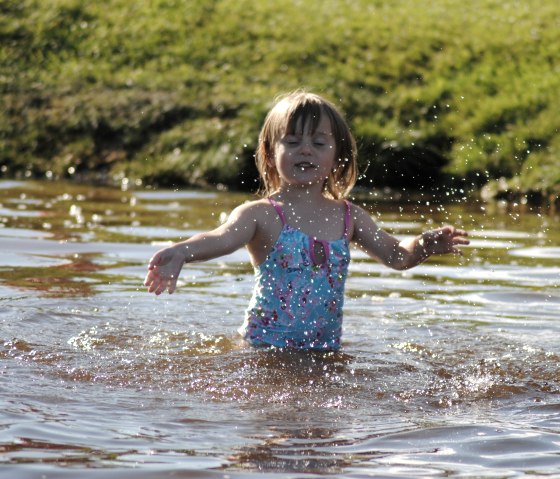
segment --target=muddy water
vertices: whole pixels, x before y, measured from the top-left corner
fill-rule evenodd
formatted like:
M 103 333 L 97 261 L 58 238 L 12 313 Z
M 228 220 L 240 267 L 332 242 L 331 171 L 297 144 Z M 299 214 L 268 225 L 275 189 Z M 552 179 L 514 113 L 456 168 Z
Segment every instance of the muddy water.
M 243 250 L 222 259 L 185 267 L 178 293 L 157 298 L 146 294 L 141 284 L 149 256 L 169 239 L 177 240 L 219 224 L 220 217 L 248 197 L 239 194 L 184 191 L 129 191 L 47 182 L 0 182 L 0 340 L 0 478 L 90 478 L 337 477 L 482 477 L 559 476 L 560 467 L 560 230 L 558 214 L 525 206 L 458 202 L 447 205 L 372 203 L 367 207 L 388 230 L 403 237 L 449 221 L 472 230 L 472 241 L 463 258 L 435 258 L 409 272 L 392 272 L 354 250 L 347 293 L 343 350 L 335 355 L 251 350 L 240 344 L 235 332 L 251 293 L 253 274 Z

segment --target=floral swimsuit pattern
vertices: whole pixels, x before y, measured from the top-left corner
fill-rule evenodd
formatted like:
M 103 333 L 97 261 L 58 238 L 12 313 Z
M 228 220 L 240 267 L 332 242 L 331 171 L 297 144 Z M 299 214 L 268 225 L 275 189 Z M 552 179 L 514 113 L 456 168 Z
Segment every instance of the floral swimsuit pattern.
M 342 311 L 344 299 L 344 287 L 350 260 L 348 233 L 350 217 L 350 204 L 345 201 L 344 235 L 341 239 L 330 241 L 317 240 L 288 224 L 281 206 L 269 197 L 269 201 L 276 210 L 283 224 L 282 230 L 274 246 L 264 262 L 255 269 L 256 282 L 254 291 L 246 313 L 245 320 L 239 331 L 248 342 L 257 346 L 271 346 L 302 349 L 325 350 L 335 350 L 339 348 L 342 329 Z M 323 260 L 319 265 L 316 259 L 315 248 L 317 244 L 322 246 Z

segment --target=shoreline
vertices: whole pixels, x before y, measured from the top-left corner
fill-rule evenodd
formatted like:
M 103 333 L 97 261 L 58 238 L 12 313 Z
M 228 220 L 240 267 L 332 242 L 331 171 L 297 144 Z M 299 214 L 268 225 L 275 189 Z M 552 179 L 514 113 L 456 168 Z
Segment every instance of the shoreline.
M 419 189 L 382 187 L 368 187 L 358 183 L 348 196 L 354 201 L 377 203 L 426 204 L 450 204 L 466 201 L 477 203 L 493 203 L 516 207 L 541 207 L 553 212 L 560 211 L 560 194 L 553 192 L 533 191 L 525 191 L 518 188 L 511 188 L 505 179 L 500 179 L 475 188 L 465 188 L 460 186 L 440 185 L 430 188 Z M 88 174 L 80 173 L 75 173 L 66 177 L 60 177 L 56 175 L 33 175 L 28 172 L 17 172 L 11 175 L 0 173 L 0 181 L 45 182 L 103 187 L 125 191 L 184 190 L 191 190 L 207 192 L 226 192 L 248 194 L 255 194 L 258 188 L 248 189 L 233 185 L 201 183 L 186 183 L 180 182 L 161 185 L 145 183 L 142 178 L 129 178 L 122 175 L 110 175 L 106 173 L 97 172 Z

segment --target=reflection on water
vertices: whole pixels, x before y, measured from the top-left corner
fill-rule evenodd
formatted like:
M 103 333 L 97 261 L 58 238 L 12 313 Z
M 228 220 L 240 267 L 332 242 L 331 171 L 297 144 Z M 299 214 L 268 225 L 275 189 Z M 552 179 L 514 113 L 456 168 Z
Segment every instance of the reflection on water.
M 536 474 L 553 477 L 560 468 L 560 339 L 560 229 L 557 217 L 546 211 L 474 205 L 371 205 L 372 212 L 386 227 L 401 236 L 417 234 L 421 229 L 446 222 L 461 223 L 473 232 L 473 241 L 463 258 L 438 258 L 408 272 L 389 271 L 355 250 L 348 283 L 343 351 L 335 354 L 258 350 L 246 347 L 235 334 L 252 289 L 253 274 L 243 250 L 215 261 L 190 265 L 183 272 L 180 291 L 173 296 L 151 297 L 141 285 L 147 260 L 160 245 L 212 227 L 247 196 L 228 193 L 129 191 L 54 183 L 0 182 L 0 244 L 4 253 L 0 272 L 1 370 L 0 477 L 279 477 L 329 476 L 342 477 L 507 477 Z

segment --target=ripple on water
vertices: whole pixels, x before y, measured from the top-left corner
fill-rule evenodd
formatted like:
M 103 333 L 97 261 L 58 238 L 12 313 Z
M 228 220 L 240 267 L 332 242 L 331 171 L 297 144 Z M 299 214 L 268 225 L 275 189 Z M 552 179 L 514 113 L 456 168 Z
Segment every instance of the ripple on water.
M 32 211 L 25 209 L 17 209 L 1 208 L 0 206 L 0 217 L 18 218 L 19 217 L 41 217 L 44 213 L 40 211 Z
M 483 229 L 485 230 L 472 230 L 468 232 L 471 237 L 494 238 L 510 238 L 525 239 L 534 238 L 534 233 L 531 233 L 523 231 L 513 231 L 505 229 L 501 230 Z
M 25 238 L 42 239 L 52 237 L 52 234 L 47 232 L 28 229 L 18 228 L 4 227 L 0 227 L 0 237 L 13 238 Z
M 153 227 L 143 226 L 115 226 L 113 227 L 106 227 L 105 230 L 109 232 L 125 235 L 136 238 L 159 238 L 169 240 L 173 238 L 177 239 L 182 238 L 186 238 L 200 232 L 200 230 L 193 230 L 169 228 L 152 226 Z
M 28 182 L 17 181 L 7 180 L 0 180 L 0 189 L 9 189 L 22 188 L 30 185 L 30 183 Z
M 393 231 L 403 230 L 408 231 L 421 228 L 425 225 L 419 222 L 401 221 L 378 221 L 379 226 L 385 229 L 389 229 Z
M 134 197 L 144 200 L 158 200 L 163 201 L 185 199 L 205 199 L 216 198 L 218 194 L 210 192 L 188 191 L 165 191 L 160 190 L 156 191 L 152 191 L 134 192 Z
M 543 289 L 542 291 L 530 291 L 526 289 L 507 287 L 490 289 L 486 288 L 477 292 L 459 295 L 458 299 L 471 305 L 480 307 L 480 311 L 474 315 L 470 314 L 473 321 L 488 324 L 506 326 L 513 331 L 525 330 L 533 340 L 540 336 L 540 329 L 546 328 L 550 341 L 558 331 L 560 316 L 560 295 L 555 291 Z
M 557 308 L 560 306 L 560 296 L 549 293 L 533 292 L 514 290 L 508 291 L 495 291 L 481 292 L 464 295 L 462 297 L 470 302 L 478 302 L 482 304 L 495 303 L 505 305 L 514 305 L 514 307 L 521 305 L 531 307 L 538 307 L 549 306 Z
M 553 258 L 560 259 L 560 247 L 533 247 L 529 248 L 521 248 L 512 250 L 508 252 L 510 255 L 522 257 L 535 258 Z
M 439 274 L 445 277 L 450 276 L 473 282 L 484 283 L 489 283 L 487 287 L 502 287 L 507 284 L 514 285 L 533 285 L 554 286 L 559 283 L 560 273 L 560 268 L 551 266 L 545 266 L 537 268 L 531 266 L 509 265 L 483 265 L 481 266 L 473 266 L 461 268 L 454 268 L 436 267 L 430 271 L 435 275 Z
M 337 453 L 358 454 L 366 460 L 356 470 L 368 469 L 368 465 L 376 467 L 372 471 L 378 475 L 386 472 L 398 470 L 402 472 L 415 470 L 425 476 L 427 472 L 426 466 L 437 475 L 442 475 L 446 471 L 460 470 L 462 472 L 478 473 L 482 476 L 489 472 L 507 474 L 520 469 L 527 469 L 542 473 L 556 472 L 560 466 L 560 448 L 553 434 L 526 429 L 504 428 L 499 425 L 457 426 L 423 428 L 371 438 L 363 442 L 337 448 Z
M 510 249 L 519 247 L 520 243 L 516 243 L 510 240 L 509 241 L 493 239 L 484 239 L 470 238 L 470 244 L 466 246 L 462 246 L 461 248 L 491 249 Z

